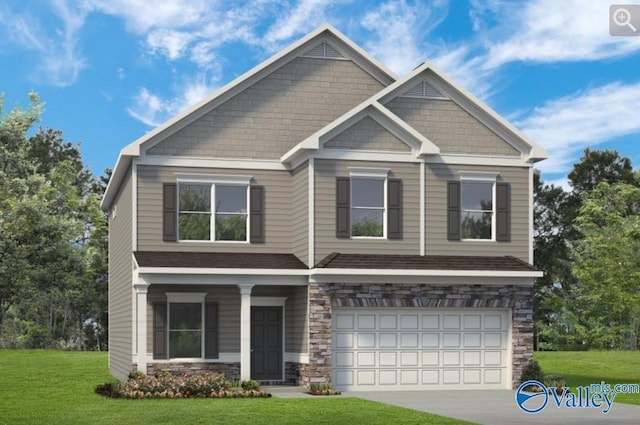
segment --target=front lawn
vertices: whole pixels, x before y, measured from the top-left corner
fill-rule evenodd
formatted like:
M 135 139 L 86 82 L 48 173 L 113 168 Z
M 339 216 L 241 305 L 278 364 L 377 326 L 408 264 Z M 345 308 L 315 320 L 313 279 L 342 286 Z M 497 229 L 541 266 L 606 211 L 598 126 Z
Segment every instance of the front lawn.
M 111 379 L 107 369 L 107 353 L 28 350 L 1 350 L 0 355 L 0 425 L 31 424 L 210 424 L 218 423 L 229 424 L 336 424 L 343 423 L 390 424 L 469 424 L 457 420 L 349 397 L 325 397 L 302 399 L 223 399 L 141 400 L 108 399 L 92 393 L 95 386 Z
M 594 384 L 604 381 L 609 384 L 622 383 L 640 384 L 640 352 L 598 351 L 589 351 L 585 352 L 535 352 L 534 357 L 539 363 L 545 375 L 561 375 L 565 377 L 567 386 L 572 388 Z M 619 402 L 640 405 L 640 394 L 618 394 L 614 402 Z

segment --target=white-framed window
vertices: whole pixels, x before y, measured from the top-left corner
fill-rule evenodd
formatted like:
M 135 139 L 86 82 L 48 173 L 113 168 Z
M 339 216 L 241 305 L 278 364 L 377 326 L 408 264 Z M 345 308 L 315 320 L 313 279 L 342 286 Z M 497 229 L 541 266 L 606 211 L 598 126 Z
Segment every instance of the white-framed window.
M 387 183 L 388 169 L 352 169 L 350 175 L 350 233 L 352 238 L 378 238 L 382 239 L 386 238 L 387 232 L 386 224 L 387 218 Z
M 205 293 L 167 293 L 168 353 L 168 359 L 184 358 L 197 359 L 204 358 L 204 343 L 205 339 L 204 318 L 204 303 Z
M 209 181 L 200 181 L 189 179 L 178 179 L 178 241 L 213 241 L 236 242 L 248 242 L 249 230 L 249 182 L 248 178 L 233 179 L 229 178 Z
M 461 236 L 462 240 L 495 240 L 496 217 L 495 208 L 496 204 L 495 199 L 495 189 L 496 175 L 487 173 L 469 173 L 465 174 L 461 174 Z

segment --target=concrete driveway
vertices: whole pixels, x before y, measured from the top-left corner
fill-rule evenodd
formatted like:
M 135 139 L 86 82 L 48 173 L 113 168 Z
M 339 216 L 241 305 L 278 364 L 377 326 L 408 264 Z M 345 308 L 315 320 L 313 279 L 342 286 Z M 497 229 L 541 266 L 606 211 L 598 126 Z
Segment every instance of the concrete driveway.
M 551 402 L 540 412 L 536 414 L 528 414 L 521 411 L 515 402 L 515 392 L 510 390 L 492 390 L 480 391 L 472 390 L 448 391 L 348 392 L 342 393 L 345 395 L 436 414 L 461 419 L 480 424 L 503 425 L 523 424 L 540 425 L 564 425 L 579 424 L 583 425 L 620 424 L 631 424 L 636 425 L 640 423 L 640 406 L 630 405 L 614 402 L 609 413 L 603 414 L 600 409 L 588 408 L 576 409 L 558 408 Z

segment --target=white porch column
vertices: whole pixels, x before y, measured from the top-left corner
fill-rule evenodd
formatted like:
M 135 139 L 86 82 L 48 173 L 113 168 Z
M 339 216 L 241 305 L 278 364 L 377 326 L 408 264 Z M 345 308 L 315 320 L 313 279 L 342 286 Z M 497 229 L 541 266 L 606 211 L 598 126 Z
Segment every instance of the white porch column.
M 139 280 L 139 283 L 133 285 L 136 292 L 136 341 L 137 363 L 137 370 L 142 372 L 147 373 L 147 294 L 149 285 L 146 282 Z
M 238 284 L 241 296 L 240 317 L 240 349 L 241 355 L 240 378 L 242 380 L 250 380 L 251 375 L 251 371 L 250 367 L 251 363 L 251 309 L 251 292 L 254 285 L 252 284 Z

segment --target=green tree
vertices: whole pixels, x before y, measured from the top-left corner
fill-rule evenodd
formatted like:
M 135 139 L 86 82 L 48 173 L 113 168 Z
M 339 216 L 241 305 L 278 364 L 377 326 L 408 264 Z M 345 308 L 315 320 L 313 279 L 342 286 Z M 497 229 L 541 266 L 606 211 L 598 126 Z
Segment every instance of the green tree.
M 576 335 L 590 348 L 637 349 L 640 314 L 640 250 L 640 187 L 623 183 L 610 184 L 602 181 L 592 191 L 584 192 L 581 197 L 581 206 L 575 221 L 577 229 L 583 237 L 572 243 L 571 250 L 575 260 L 573 270 L 578 282 L 573 289 L 576 315 L 587 320 L 577 322 L 585 325 L 576 327 Z
M 78 146 L 64 142 L 58 130 L 38 129 L 33 136 L 28 136 L 41 113 L 42 105 L 33 93 L 30 106 L 27 110 L 16 107 L 5 115 L 0 108 L 0 160 L 3 164 L 0 173 L 0 344 L 33 347 L 53 346 L 57 343 L 81 346 L 83 338 L 81 331 L 84 323 L 90 319 L 88 300 L 95 299 L 94 286 L 91 281 L 97 278 L 91 267 L 105 261 L 104 253 L 92 248 L 92 235 L 105 236 L 106 223 L 98 205 L 100 194 L 94 190 L 97 186 L 93 178 L 82 163 Z

